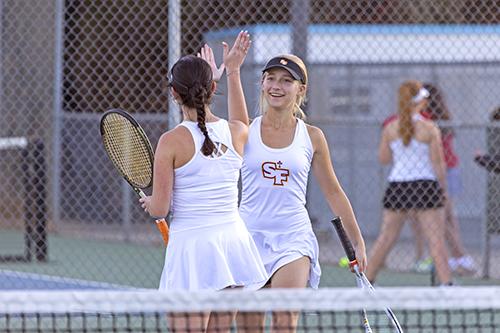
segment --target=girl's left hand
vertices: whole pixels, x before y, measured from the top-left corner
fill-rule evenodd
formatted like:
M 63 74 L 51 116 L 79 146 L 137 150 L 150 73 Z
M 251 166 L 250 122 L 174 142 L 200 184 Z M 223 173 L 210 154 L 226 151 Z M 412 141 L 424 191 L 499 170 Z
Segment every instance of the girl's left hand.
M 197 54 L 197 56 L 207 61 L 210 66 L 212 70 L 213 76 L 213 80 L 215 81 L 219 81 L 225 69 L 225 65 L 223 62 L 218 68 L 214 57 L 214 56 L 212 48 L 206 44 L 202 47 L 202 49 Z

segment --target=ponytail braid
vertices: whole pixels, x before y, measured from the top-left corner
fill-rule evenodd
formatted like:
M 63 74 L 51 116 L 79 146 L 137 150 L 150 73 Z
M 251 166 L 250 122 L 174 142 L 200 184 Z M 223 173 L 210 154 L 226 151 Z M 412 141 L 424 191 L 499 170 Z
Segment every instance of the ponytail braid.
M 203 154 L 203 155 L 208 156 L 212 154 L 215 149 L 215 145 L 210 138 L 209 138 L 207 129 L 205 123 L 205 113 L 204 109 L 197 108 L 197 118 L 198 126 L 204 135 L 205 137 L 201 150 Z
M 212 154 L 215 149 L 215 145 L 208 135 L 205 120 L 205 106 L 208 102 L 208 96 L 207 89 L 203 86 L 197 82 L 189 89 L 192 97 L 193 105 L 197 112 L 197 120 L 198 126 L 201 131 L 205 137 L 201 150 L 204 156 L 208 156 Z

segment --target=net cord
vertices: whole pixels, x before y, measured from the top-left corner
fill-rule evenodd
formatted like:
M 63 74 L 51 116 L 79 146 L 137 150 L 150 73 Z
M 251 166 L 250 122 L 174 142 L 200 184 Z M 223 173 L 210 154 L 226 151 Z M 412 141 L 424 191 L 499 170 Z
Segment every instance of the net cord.
M 66 313 L 71 312 L 110 313 L 171 312 L 224 311 L 234 310 L 245 311 L 283 311 L 290 310 L 313 311 L 335 311 L 382 310 L 388 305 L 394 310 L 403 309 L 407 310 L 474 309 L 500 309 L 500 287 L 460 287 L 444 288 L 420 287 L 418 288 L 378 288 L 376 297 L 361 289 L 355 288 L 323 288 L 319 290 L 305 289 L 281 289 L 253 291 L 232 290 L 215 292 L 211 291 L 190 292 L 180 291 L 162 292 L 155 290 L 123 291 L 9 291 L 0 294 L 0 314 L 11 313 Z

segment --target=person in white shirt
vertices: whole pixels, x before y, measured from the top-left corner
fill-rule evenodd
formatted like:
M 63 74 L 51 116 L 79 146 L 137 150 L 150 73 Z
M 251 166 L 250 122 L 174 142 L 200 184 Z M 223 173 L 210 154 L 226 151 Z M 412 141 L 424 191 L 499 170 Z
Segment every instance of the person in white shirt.
M 426 106 L 429 93 L 419 81 L 410 80 L 403 83 L 399 88 L 398 107 L 398 118 L 385 126 L 382 132 L 379 148 L 379 159 L 382 164 L 393 163 L 388 178 L 388 185 L 383 198 L 383 220 L 380 233 L 370 253 L 369 259 L 370 265 L 367 269 L 366 274 L 369 280 L 374 281 L 378 272 L 383 265 L 388 254 L 394 245 L 408 216 L 414 216 L 420 225 L 428 244 L 431 256 L 435 264 L 438 278 L 442 285 L 448 285 L 452 284 L 445 238 L 445 221 L 444 208 L 446 197 L 446 166 L 443 151 L 440 131 L 436 124 L 430 120 L 425 119 L 420 113 Z
M 183 122 L 160 137 L 155 153 L 153 190 L 152 195 L 140 200 L 143 208 L 153 216 L 164 217 L 171 210 L 173 215 L 170 225 L 170 239 L 166 250 L 165 261 L 159 289 L 168 291 L 175 290 L 197 291 L 202 290 L 219 290 L 237 287 L 258 287 L 268 278 L 255 244 L 238 212 L 238 178 L 243 159 L 243 151 L 248 135 L 248 116 L 239 71 L 251 44 L 248 32 L 240 32 L 231 51 L 224 43 L 224 61 L 228 83 L 228 121 L 218 118 L 211 112 L 209 104 L 216 88 L 211 67 L 205 60 L 195 56 L 185 56 L 175 63 L 169 74 L 169 85 L 172 96 L 179 105 L 183 118 Z M 206 314 L 199 316 L 183 314 L 169 316 L 169 324 L 176 333 L 199 327 L 203 331 L 228 332 L 236 313 L 220 314 L 210 316 Z
M 254 239 L 266 268 L 269 279 L 263 286 L 273 288 L 318 288 L 321 272 L 318 260 L 319 252 L 318 245 L 306 207 L 306 191 L 309 173 L 311 169 L 318 181 L 331 210 L 342 218 L 347 233 L 354 245 L 360 268 L 363 272 L 366 266 L 365 245 L 352 208 L 334 172 L 326 139 L 321 129 L 307 124 L 303 120 L 305 116 L 301 108 L 306 97 L 307 85 L 307 70 L 301 59 L 293 55 L 282 55 L 270 59 L 262 71 L 261 90 L 261 107 L 262 115 L 254 119 L 250 126 L 248 142 L 245 146 L 244 161 L 241 172 L 242 180 L 242 198 L 240 204 L 240 213 Z M 238 315 L 239 332 L 261 332 L 264 324 L 264 314 Z M 272 320 L 273 326 L 278 329 L 286 327 L 288 332 L 294 332 L 298 318 L 298 313 L 275 313 Z

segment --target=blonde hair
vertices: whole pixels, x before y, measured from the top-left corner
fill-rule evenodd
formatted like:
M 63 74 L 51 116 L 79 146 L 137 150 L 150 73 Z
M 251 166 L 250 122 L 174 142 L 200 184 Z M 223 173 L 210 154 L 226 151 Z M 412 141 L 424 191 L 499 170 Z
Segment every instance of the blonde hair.
M 302 95 L 298 93 L 296 100 L 294 104 L 294 110 L 293 115 L 298 118 L 305 120 L 306 116 L 302 108 L 306 101 L 306 92 Z M 285 54 L 283 55 L 279 55 L 276 57 L 285 58 L 296 63 L 301 69 L 304 75 L 305 83 L 298 82 L 298 84 L 302 84 L 306 85 L 307 90 L 308 76 L 307 69 L 303 61 L 298 56 L 290 54 Z M 264 114 L 268 106 L 265 99 L 263 94 L 261 90 L 259 100 L 259 105 L 260 113 Z M 266 73 L 263 73 L 262 79 L 265 77 Z
M 416 104 L 412 101 L 413 97 L 417 95 L 419 91 L 422 87 L 422 83 L 418 81 L 414 80 L 406 81 L 400 86 L 398 96 L 398 103 L 399 125 L 399 133 L 402 139 L 404 145 L 407 146 L 413 136 L 415 131 L 412 119 L 412 112 Z

